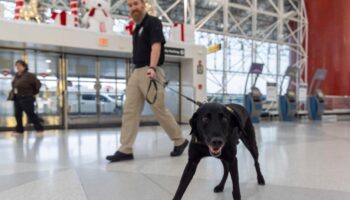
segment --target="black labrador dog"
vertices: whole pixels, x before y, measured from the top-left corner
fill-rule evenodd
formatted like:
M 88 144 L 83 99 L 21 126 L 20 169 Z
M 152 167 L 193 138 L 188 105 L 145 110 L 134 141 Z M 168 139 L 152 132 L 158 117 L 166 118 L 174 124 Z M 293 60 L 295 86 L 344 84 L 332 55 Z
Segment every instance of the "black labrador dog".
M 255 135 L 255 131 L 249 115 L 243 106 L 235 104 L 224 105 L 216 103 L 205 103 L 195 112 L 190 121 L 192 139 L 189 148 L 189 157 L 188 162 L 184 170 L 179 186 L 173 199 L 176 200 L 180 200 L 188 186 L 194 175 L 198 164 L 203 157 L 212 156 L 221 160 L 224 168 L 224 173 L 222 179 L 218 185 L 214 189 L 214 193 L 222 192 L 229 173 L 230 173 L 233 185 L 233 200 L 240 200 L 241 198 L 239 183 L 239 178 L 236 154 L 237 152 L 237 145 L 240 139 L 250 152 L 254 160 L 257 176 L 258 184 L 265 185 L 265 181 L 260 169 L 258 158 L 259 155 Z

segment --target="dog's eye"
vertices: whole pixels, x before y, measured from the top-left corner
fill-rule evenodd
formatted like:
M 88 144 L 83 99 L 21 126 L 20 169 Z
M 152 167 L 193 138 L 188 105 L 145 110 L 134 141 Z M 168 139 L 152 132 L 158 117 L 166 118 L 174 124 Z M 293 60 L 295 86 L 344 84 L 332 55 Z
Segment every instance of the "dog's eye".
M 203 117 L 202 120 L 202 122 L 207 123 L 209 120 L 209 118 L 207 117 Z

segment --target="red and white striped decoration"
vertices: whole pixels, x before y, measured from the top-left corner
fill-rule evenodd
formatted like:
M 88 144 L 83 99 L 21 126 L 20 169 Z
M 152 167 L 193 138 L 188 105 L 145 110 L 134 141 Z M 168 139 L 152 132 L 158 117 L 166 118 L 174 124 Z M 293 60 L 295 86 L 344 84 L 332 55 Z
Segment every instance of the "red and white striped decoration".
M 185 31 L 184 24 L 182 23 L 178 24 L 180 23 L 174 23 L 174 27 L 178 27 L 179 25 L 180 29 L 181 37 L 181 41 L 183 41 L 184 43 L 185 39 Z
M 19 18 L 20 11 L 24 4 L 24 0 L 16 0 L 15 3 L 15 18 L 13 19 L 18 20 Z
M 72 15 L 74 15 L 74 26 L 77 27 L 78 27 L 79 20 L 78 17 L 78 0 L 70 0 L 70 4 L 71 10 Z
M 58 13 L 54 11 L 52 14 L 51 19 L 56 20 L 56 19 L 59 15 L 59 19 L 60 25 L 65 26 L 67 25 L 67 13 L 64 11 L 63 11 L 60 13 Z

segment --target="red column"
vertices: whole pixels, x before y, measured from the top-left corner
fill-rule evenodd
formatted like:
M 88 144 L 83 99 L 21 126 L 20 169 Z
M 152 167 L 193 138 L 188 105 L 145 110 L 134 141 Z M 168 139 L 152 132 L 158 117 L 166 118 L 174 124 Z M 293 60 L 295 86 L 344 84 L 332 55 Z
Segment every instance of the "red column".
M 350 0 L 305 0 L 309 22 L 308 63 L 308 80 L 310 81 L 317 68 L 324 68 L 328 70 L 327 79 L 322 83 L 321 87 L 326 95 L 350 95 L 350 10 Z

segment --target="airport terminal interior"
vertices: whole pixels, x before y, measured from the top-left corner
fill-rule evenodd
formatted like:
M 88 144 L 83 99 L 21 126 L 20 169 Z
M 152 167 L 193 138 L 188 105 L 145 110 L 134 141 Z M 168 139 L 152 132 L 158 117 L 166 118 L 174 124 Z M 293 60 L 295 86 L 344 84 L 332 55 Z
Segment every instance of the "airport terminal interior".
M 199 200 L 224 200 L 233 199 L 232 193 L 234 184 L 229 177 L 223 191 L 215 194 L 214 188 L 219 183 L 224 172 L 222 164 L 215 156 L 203 158 L 182 198 L 175 198 L 180 181 L 190 155 L 188 147 L 180 157 L 170 157 L 174 145 L 153 114 L 151 105 L 146 101 L 140 119 L 140 126 L 133 148 L 134 160 L 115 162 L 106 161 L 106 156 L 113 155 L 121 145 L 121 130 L 128 79 L 134 71 L 133 54 L 133 31 L 138 28 L 129 13 L 131 2 L 143 3 L 148 15 L 157 17 L 161 21 L 166 42 L 164 48 L 165 60 L 162 66 L 166 78 L 165 93 L 165 105 L 181 128 L 183 136 L 193 144 L 211 150 L 203 143 L 194 144 L 197 138 L 191 132 L 193 124 L 189 122 L 199 107 L 195 102 L 200 102 L 206 105 L 216 103 L 224 105 L 235 104 L 243 106 L 254 127 L 261 171 L 265 179 L 265 185 L 258 185 L 253 157 L 241 140 L 237 145 L 238 176 L 241 197 L 233 200 L 350 200 L 350 122 L 350 88 L 349 75 L 350 51 L 349 0 L 128 0 L 0 0 L 0 200 L 166 200 L 170 199 Z M 20 59 L 28 63 L 28 71 L 36 75 L 41 84 L 40 92 L 35 96 L 35 111 L 44 127 L 44 131 L 36 131 L 32 122 L 23 114 L 24 133 L 16 132 L 14 101 L 8 100 L 16 74 L 16 62 Z

